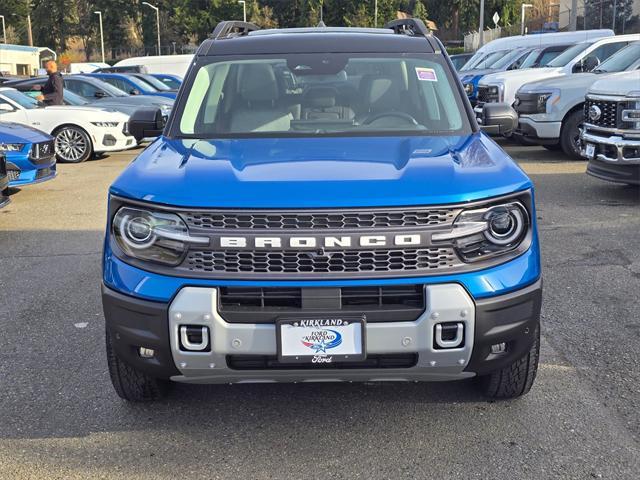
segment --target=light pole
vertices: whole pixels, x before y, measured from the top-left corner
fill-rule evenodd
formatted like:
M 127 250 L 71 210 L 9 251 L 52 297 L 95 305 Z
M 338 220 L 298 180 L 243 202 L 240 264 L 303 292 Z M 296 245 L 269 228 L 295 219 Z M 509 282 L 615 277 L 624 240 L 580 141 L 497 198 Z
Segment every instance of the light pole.
M 33 46 L 33 42 L 32 29 L 30 15 L 31 14 L 27 15 L 27 24 L 28 44 L 29 46 Z M 14 13 L 10 14 L 17 17 L 18 15 Z
M 612 25 L 612 29 L 614 32 L 615 34 L 615 30 L 617 7 L 617 0 L 614 0 L 613 5 L 613 14 Z
M 3 38 L 4 43 L 7 44 L 6 34 L 5 19 L 4 15 L 0 15 L 0 19 L 2 20 Z
M 160 31 L 159 10 L 159 8 L 147 2 L 142 2 L 142 4 L 147 6 L 151 8 L 156 11 L 157 29 L 157 45 L 158 57 L 161 53 L 161 48 Z
M 239 0 L 238 3 L 243 5 L 243 20 L 246 24 L 247 19 L 246 14 L 246 1 L 244 0 Z
M 479 47 L 482 47 L 484 43 L 484 8 L 485 4 L 484 0 L 481 0 L 480 5 L 480 10 L 479 31 Z
M 377 29 L 378 17 L 378 0 L 375 0 L 374 7 L 374 27 L 376 27 Z
M 95 11 L 94 14 L 97 14 L 99 17 L 100 34 L 101 40 L 101 49 L 102 63 L 105 63 L 104 42 L 103 31 L 102 12 L 100 11 Z
M 533 6 L 534 5 L 530 4 L 523 3 L 521 7 L 521 35 L 525 35 L 525 14 L 526 8 L 532 8 Z

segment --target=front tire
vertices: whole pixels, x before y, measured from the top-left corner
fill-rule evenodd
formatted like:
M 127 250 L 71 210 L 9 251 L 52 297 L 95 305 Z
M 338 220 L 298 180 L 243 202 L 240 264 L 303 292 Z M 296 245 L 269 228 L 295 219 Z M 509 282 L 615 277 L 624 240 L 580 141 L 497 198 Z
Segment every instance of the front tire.
M 511 399 L 519 397 L 529 392 L 534 382 L 537 372 L 539 357 L 539 353 L 540 335 L 538 326 L 535 333 L 534 343 L 527 354 L 506 367 L 479 378 L 480 387 L 486 397 L 496 399 Z
M 579 140 L 580 131 L 579 129 L 583 123 L 584 119 L 582 110 L 577 110 L 570 114 L 563 123 L 560 139 L 560 145 L 564 153 L 572 160 L 584 160 L 580 153 Z
M 110 332 L 106 331 L 106 350 L 110 377 L 115 390 L 121 398 L 130 402 L 147 402 L 162 399 L 167 395 L 170 386 L 170 382 L 152 377 L 126 363 L 118 356 L 113 347 L 113 341 Z
M 66 163 L 81 163 L 90 158 L 93 152 L 93 148 L 91 140 L 89 136 L 84 130 L 79 127 L 71 125 L 67 125 L 62 127 L 54 132 L 54 140 L 55 150 L 58 161 Z

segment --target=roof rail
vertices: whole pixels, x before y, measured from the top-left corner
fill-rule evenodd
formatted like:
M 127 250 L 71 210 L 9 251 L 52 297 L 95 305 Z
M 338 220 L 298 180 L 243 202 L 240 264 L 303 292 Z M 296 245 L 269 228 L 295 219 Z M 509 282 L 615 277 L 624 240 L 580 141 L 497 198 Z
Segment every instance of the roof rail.
M 261 29 L 256 25 L 250 22 L 236 21 L 223 21 L 218 23 L 210 37 L 215 40 L 226 38 L 248 35 L 249 32 Z
M 400 19 L 391 21 L 385 24 L 383 28 L 388 29 L 392 29 L 397 34 L 417 35 L 426 36 L 430 34 L 429 30 L 421 20 L 416 18 L 408 18 L 404 19 Z

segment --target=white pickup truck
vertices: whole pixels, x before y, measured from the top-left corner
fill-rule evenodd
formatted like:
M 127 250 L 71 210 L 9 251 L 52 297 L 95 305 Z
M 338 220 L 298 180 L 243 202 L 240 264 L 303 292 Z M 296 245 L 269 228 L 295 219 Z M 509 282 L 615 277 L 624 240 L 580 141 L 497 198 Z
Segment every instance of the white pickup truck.
M 629 34 L 603 38 L 591 38 L 575 45 L 566 50 L 543 68 L 514 70 L 489 74 L 480 80 L 478 90 L 478 102 L 475 108 L 477 118 L 482 118 L 482 108 L 485 103 L 503 103 L 513 104 L 516 93 L 524 84 L 553 77 L 568 75 L 574 73 L 591 71 L 596 68 L 606 59 L 631 42 L 640 40 L 640 34 Z
M 587 173 L 595 177 L 614 182 L 632 185 L 640 185 L 640 69 L 611 75 L 594 83 L 586 95 L 584 113 L 584 126 L 580 138 L 583 155 L 589 159 Z

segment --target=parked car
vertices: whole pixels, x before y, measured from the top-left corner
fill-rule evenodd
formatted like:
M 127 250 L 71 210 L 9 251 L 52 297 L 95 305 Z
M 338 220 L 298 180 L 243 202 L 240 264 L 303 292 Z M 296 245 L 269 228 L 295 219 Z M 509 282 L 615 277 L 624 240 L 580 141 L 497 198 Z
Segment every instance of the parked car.
M 90 73 L 146 73 L 146 69 L 142 66 L 138 65 L 132 65 L 130 66 L 119 66 L 121 67 L 113 66 L 108 66 L 99 68 Z
M 0 150 L 6 157 L 6 169 L 9 179 L 9 186 L 15 187 L 38 183 L 53 179 L 56 175 L 56 162 L 54 141 L 53 137 L 41 131 L 26 125 L 10 122 L 0 121 Z
M 584 108 L 584 124 L 581 136 L 581 146 L 583 155 L 588 159 L 587 173 L 592 176 L 613 182 L 631 185 L 640 185 L 640 70 L 636 70 L 609 75 L 605 78 L 594 83 L 587 92 Z
M 519 115 L 519 127 L 513 134 L 527 143 L 543 145 L 550 149 L 562 149 L 567 156 L 574 159 L 582 159 L 578 140 L 584 117 L 585 94 L 594 82 L 602 80 L 612 73 L 640 68 L 640 42 L 634 42 L 612 56 L 591 73 L 582 73 L 557 77 L 525 84 L 517 92 L 514 106 Z
M 9 202 L 9 196 L 8 192 L 9 186 L 9 180 L 6 168 L 6 162 L 4 153 L 0 152 L 0 208 L 6 206 Z
M 110 84 L 115 87 L 125 92 L 130 95 L 155 96 L 160 96 L 172 99 L 176 99 L 176 92 L 160 91 L 146 82 L 138 78 L 132 74 L 124 73 L 93 73 L 91 74 L 85 74 L 85 76 L 98 79 Z
M 394 20 L 379 30 L 329 27 L 262 31 L 246 22 L 221 22 L 201 45 L 164 134 L 129 164 L 110 188 L 108 223 L 104 245 L 102 294 L 106 325 L 107 362 L 115 392 L 128 401 L 152 400 L 166 393 L 169 381 L 204 383 L 404 380 L 408 381 L 451 380 L 475 377 L 489 398 L 515 398 L 530 391 L 538 366 L 541 296 L 541 267 L 532 182 L 504 151 L 479 130 L 442 43 L 417 19 Z M 513 127 L 516 118 L 504 119 L 501 105 L 486 108 L 498 127 Z M 129 128 L 138 129 L 135 116 Z
M 459 54 L 451 55 L 450 58 L 456 70 L 460 70 L 460 68 L 464 66 L 473 55 L 473 53 L 461 53 L 463 54 Z
M 177 93 L 177 88 L 170 87 L 160 80 L 153 75 L 149 74 L 139 73 L 135 73 L 133 74 L 129 74 L 143 81 L 151 86 L 161 92 L 170 92 Z
M 158 55 L 139 57 L 133 57 L 121 60 L 114 65 L 111 69 L 120 69 L 129 68 L 131 72 L 144 73 L 164 73 L 177 75 L 184 78 L 188 68 L 194 58 L 194 54 L 180 54 L 178 55 Z
M 101 68 L 108 68 L 109 66 L 108 64 L 100 62 L 77 62 L 75 63 L 70 63 L 68 69 L 68 73 L 73 74 L 86 73 L 90 73 L 95 71 Z
M 154 73 L 149 75 L 151 75 L 161 81 L 166 85 L 172 89 L 177 90 L 179 89 L 183 81 L 183 78 L 177 75 L 156 73 Z
M 53 136 L 57 160 L 64 162 L 77 163 L 85 161 L 93 154 L 128 149 L 137 145 L 136 139 L 128 133 L 128 125 L 129 115 L 88 107 L 56 106 L 44 106 L 30 96 L 11 88 L 0 87 L 0 120 L 14 122 L 35 127 Z
M 524 84 L 543 79 L 567 75 L 574 73 L 588 72 L 596 68 L 609 57 L 632 42 L 640 40 L 640 34 L 630 34 L 589 40 L 577 44 L 567 49 L 550 62 L 543 68 L 531 69 L 533 68 L 495 73 L 487 75 L 480 80 L 478 87 L 478 101 L 475 108 L 477 117 L 481 119 L 482 105 L 486 103 L 503 103 L 512 104 L 515 100 L 515 94 Z
M 77 106 L 85 105 L 97 108 L 105 108 L 121 112 L 130 115 L 137 109 L 141 107 L 159 107 L 166 120 L 169 115 L 173 106 L 173 99 L 157 96 L 132 96 L 109 84 L 100 80 L 80 75 L 64 75 L 63 79 L 64 83 L 64 98 L 65 104 Z M 40 94 L 40 88 L 47 82 L 47 77 L 37 77 L 7 83 L 5 86 L 14 88 L 29 95 L 34 97 Z
M 589 30 L 565 32 L 557 32 L 533 35 L 519 35 L 499 38 L 491 41 L 478 49 L 468 63 L 464 68 L 474 68 L 473 65 L 476 64 L 481 57 L 486 57 L 489 53 L 497 51 L 507 51 L 516 48 L 541 48 L 553 45 L 571 45 L 590 40 L 592 41 L 599 38 L 611 37 L 615 35 L 612 29 L 597 29 L 595 30 Z

